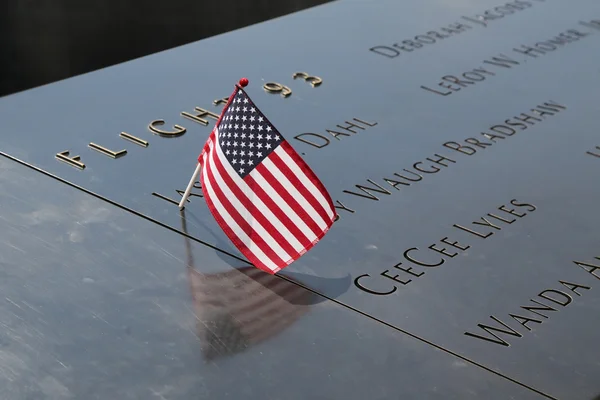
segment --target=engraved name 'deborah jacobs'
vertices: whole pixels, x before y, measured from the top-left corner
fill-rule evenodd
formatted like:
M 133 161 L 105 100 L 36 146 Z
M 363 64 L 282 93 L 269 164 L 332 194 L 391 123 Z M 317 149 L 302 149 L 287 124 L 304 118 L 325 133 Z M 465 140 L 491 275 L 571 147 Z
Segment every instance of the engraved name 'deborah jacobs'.
M 466 331 L 465 335 L 475 339 L 481 340 L 488 344 L 509 347 L 511 343 L 507 341 L 521 338 L 526 334 L 533 331 L 533 327 L 538 328 L 558 311 L 566 308 L 578 298 L 585 294 L 592 288 L 582 283 L 573 282 L 574 278 L 568 280 L 560 280 L 551 288 L 545 289 L 528 301 L 527 305 L 516 306 L 506 317 L 500 318 L 493 315 L 489 317 L 492 321 L 487 324 L 480 323 L 476 325 L 482 330 L 477 333 Z M 573 263 L 597 279 L 600 279 L 600 257 L 595 257 L 595 262 L 573 261 Z
M 412 247 L 404 251 L 402 261 L 380 272 L 375 273 L 365 273 L 355 278 L 354 283 L 357 288 L 370 294 L 381 296 L 391 295 L 397 291 L 399 287 L 403 287 L 421 278 L 431 271 L 443 265 L 471 247 L 466 241 L 471 238 L 487 239 L 525 217 L 536 210 L 537 206 L 513 198 L 508 204 L 504 204 L 467 224 L 453 224 L 452 228 L 457 229 L 457 237 L 451 238 L 446 236 L 425 248 Z M 459 242 L 460 237 L 467 238 Z
M 335 199 L 335 205 L 341 216 L 356 213 L 355 200 L 379 201 L 383 197 L 392 195 L 396 191 L 416 185 L 427 177 L 436 175 L 456 164 L 459 157 L 472 156 L 488 151 L 495 144 L 500 143 L 522 131 L 532 128 L 546 119 L 566 110 L 566 106 L 553 101 L 546 101 L 526 111 L 491 126 L 484 131 L 460 141 L 447 141 L 441 145 L 450 150 L 458 156 L 437 153 L 414 163 L 410 167 L 388 173 L 379 180 L 366 179 L 367 184 L 355 184 L 356 190 L 342 190 L 347 195 L 346 200 Z
M 372 53 L 391 59 L 393 59 L 403 54 L 410 53 L 460 34 L 464 32 L 472 30 L 474 26 L 485 27 L 491 22 L 522 11 L 532 7 L 537 2 L 542 4 L 546 0 L 534 0 L 530 1 L 520 0 L 513 0 L 497 6 L 491 9 L 486 10 L 482 13 L 471 16 L 462 16 L 462 21 L 453 23 L 427 31 L 394 43 L 390 45 L 380 45 L 374 46 L 369 49 Z

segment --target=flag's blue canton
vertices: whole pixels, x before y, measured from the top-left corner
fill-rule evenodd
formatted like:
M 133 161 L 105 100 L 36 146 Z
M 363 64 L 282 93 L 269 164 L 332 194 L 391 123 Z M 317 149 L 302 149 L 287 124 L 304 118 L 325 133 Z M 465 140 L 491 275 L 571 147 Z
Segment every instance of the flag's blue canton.
M 243 90 L 239 90 L 229 105 L 218 126 L 218 142 L 227 159 L 242 179 L 247 175 L 269 155 L 283 140 L 282 136 L 255 106 Z

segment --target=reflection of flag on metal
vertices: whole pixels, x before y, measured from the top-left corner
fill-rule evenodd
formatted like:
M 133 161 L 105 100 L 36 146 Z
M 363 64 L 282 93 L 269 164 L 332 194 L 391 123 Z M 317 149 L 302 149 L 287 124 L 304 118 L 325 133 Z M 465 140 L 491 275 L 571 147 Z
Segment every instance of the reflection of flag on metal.
M 255 268 L 247 267 L 237 270 L 205 275 L 189 267 L 189 274 L 195 310 L 198 320 L 198 333 L 202 342 L 204 355 L 209 360 L 220 356 L 239 353 L 280 333 L 308 311 L 313 293 L 297 285 L 272 275 L 267 274 Z
M 205 199 L 212 214 L 225 233 L 241 252 L 257 267 L 272 274 L 284 268 L 307 252 L 324 236 L 334 222 L 335 210 L 331 198 L 322 184 L 308 166 L 254 104 L 241 86 L 236 86 L 215 127 L 205 145 L 199 158 L 199 163 L 180 205 L 185 202 L 197 174 L 201 172 L 200 178 Z M 247 80 L 242 79 L 239 85 L 246 86 Z
M 235 354 L 274 336 L 282 332 L 308 311 L 310 304 L 314 304 L 318 296 L 298 285 L 271 274 L 265 273 L 255 268 L 245 267 L 220 273 L 202 274 L 196 270 L 184 213 L 182 210 L 181 219 L 187 257 L 187 267 L 194 309 L 197 319 L 198 336 L 202 342 L 202 347 L 205 357 L 210 360 L 222 356 Z

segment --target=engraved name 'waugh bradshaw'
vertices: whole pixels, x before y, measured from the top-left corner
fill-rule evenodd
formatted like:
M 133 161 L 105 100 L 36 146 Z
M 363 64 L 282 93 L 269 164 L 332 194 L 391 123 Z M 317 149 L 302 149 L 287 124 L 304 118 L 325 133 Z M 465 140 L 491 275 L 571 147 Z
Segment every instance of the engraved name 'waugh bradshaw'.
M 345 213 L 340 212 L 340 216 L 356 213 L 353 203 L 357 200 L 379 201 L 383 197 L 392 195 L 394 190 L 398 191 L 402 188 L 406 189 L 422 181 L 427 177 L 438 174 L 457 162 L 458 157 L 435 153 L 435 154 L 413 163 L 411 167 L 403 169 L 399 171 L 391 172 L 377 180 L 366 179 L 367 184 L 355 184 L 355 190 L 342 190 L 349 196 L 348 201 L 335 200 L 336 209 L 345 211 Z M 441 144 L 461 157 L 459 154 L 473 156 L 494 145 L 500 143 L 522 131 L 532 128 L 537 124 L 567 109 L 567 107 L 552 101 L 546 101 L 525 112 L 507 119 L 501 123 L 490 126 L 487 130 L 479 134 L 461 141 L 451 141 Z

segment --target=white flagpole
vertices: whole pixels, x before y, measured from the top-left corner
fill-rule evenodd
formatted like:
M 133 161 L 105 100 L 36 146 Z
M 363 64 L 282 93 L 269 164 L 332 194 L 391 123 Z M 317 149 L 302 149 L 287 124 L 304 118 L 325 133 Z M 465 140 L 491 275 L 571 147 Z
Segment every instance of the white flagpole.
M 184 207 L 184 204 L 187 200 L 190 194 L 194 184 L 194 182 L 196 178 L 199 174 L 201 169 L 201 166 L 199 162 L 191 178 L 183 196 L 179 204 L 179 208 L 181 211 Z

